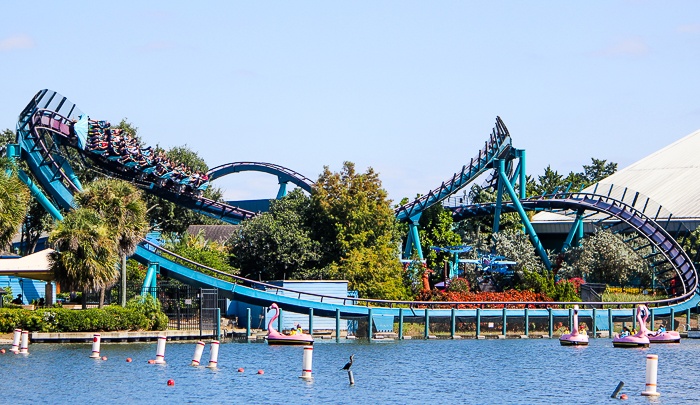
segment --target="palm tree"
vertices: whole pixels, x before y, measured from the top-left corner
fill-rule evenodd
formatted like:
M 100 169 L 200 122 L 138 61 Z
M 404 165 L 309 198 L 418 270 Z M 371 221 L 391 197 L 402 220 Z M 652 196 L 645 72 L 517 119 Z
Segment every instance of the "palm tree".
M 141 192 L 127 182 L 113 179 L 101 179 L 91 184 L 86 190 L 75 197 L 76 204 L 81 207 L 88 207 L 94 210 L 102 217 L 116 245 L 116 251 L 121 260 L 122 292 L 122 305 L 125 305 L 126 297 L 126 258 L 133 254 L 138 244 L 148 231 L 149 227 L 146 218 L 147 207 L 141 196 Z M 104 297 L 104 287 L 100 293 L 100 309 L 103 305 Z
M 117 254 L 113 238 L 100 215 L 95 210 L 84 208 L 78 208 L 66 214 L 63 221 L 58 222 L 49 239 L 56 252 L 52 252 L 49 257 L 49 266 L 52 271 L 57 282 L 65 288 L 72 290 L 79 290 L 83 292 L 83 299 L 82 308 L 86 309 L 86 291 L 103 288 L 113 282 L 118 276 L 116 265 Z
M 29 203 L 30 194 L 27 188 L 16 175 L 10 174 L 4 170 L 8 168 L 11 163 L 4 159 L 0 163 L 0 249 L 4 249 L 8 245 L 20 226 L 24 219 Z

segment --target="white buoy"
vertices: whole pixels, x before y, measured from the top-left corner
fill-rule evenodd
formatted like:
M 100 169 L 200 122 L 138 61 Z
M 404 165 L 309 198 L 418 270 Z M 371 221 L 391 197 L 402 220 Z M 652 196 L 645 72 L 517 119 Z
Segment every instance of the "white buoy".
M 200 364 L 201 356 L 202 356 L 205 345 L 205 343 L 201 341 L 198 341 L 196 345 L 194 355 L 191 364 L 191 366 L 199 366 Z
M 21 339 L 20 354 L 28 354 L 28 331 L 22 331 Z
M 94 358 L 99 359 L 100 357 L 100 353 L 101 335 L 99 334 L 94 334 L 93 338 L 92 353 L 89 358 Z
M 646 362 L 646 389 L 640 395 L 647 396 L 660 396 L 660 393 L 657 392 L 657 375 L 658 359 L 658 355 L 648 354 Z
M 299 378 L 312 379 L 312 366 L 313 346 L 304 346 L 303 355 L 303 363 L 302 374 Z
M 217 368 L 218 355 L 219 347 L 219 341 L 215 340 L 211 342 L 210 349 L 210 358 L 209 363 L 207 367 L 210 368 Z
M 21 329 L 15 329 L 14 332 L 12 349 L 11 349 L 14 354 L 19 353 L 20 347 L 20 340 L 22 332 Z
M 155 362 L 157 364 L 165 364 L 164 356 L 167 337 L 165 336 L 159 336 L 158 339 L 157 346 L 157 350 Z

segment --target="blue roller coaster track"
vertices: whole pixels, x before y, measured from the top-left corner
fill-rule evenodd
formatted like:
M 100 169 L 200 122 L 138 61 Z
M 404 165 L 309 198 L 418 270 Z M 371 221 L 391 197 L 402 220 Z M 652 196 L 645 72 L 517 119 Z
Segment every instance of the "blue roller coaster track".
M 415 226 L 421 213 L 430 207 L 441 202 L 475 180 L 487 170 L 494 170 L 487 183 L 498 190 L 498 203 L 451 207 L 455 219 L 484 215 L 498 215 L 502 212 L 519 212 L 536 249 L 539 242 L 527 219 L 526 210 L 557 210 L 577 213 L 571 234 L 582 233 L 581 217 L 585 211 L 600 212 L 626 225 L 626 229 L 647 241 L 655 250 L 654 261 L 661 270 L 672 275 L 683 284 L 678 293 L 667 299 L 643 303 L 656 305 L 656 314 L 662 315 L 695 307 L 700 301 L 697 272 L 692 261 L 678 243 L 653 220 L 633 207 L 608 197 L 581 193 L 565 193 L 539 198 L 525 198 L 523 185 L 525 180 L 524 151 L 512 148 L 510 134 L 501 120 L 497 118 L 496 127 L 480 152 L 453 177 L 425 195 L 396 209 L 397 218 L 412 225 L 416 235 L 413 242 L 419 245 Z M 76 124 L 85 114 L 59 93 L 43 90 L 37 93 L 20 115 L 17 127 L 17 147 L 8 147 L 10 157 L 24 159 L 40 187 L 18 168 L 19 175 L 42 205 L 57 219 L 62 219 L 61 210 L 72 209 L 73 194 L 83 189 L 70 163 L 75 160 L 111 176 L 132 182 L 146 191 L 193 210 L 233 223 L 252 217 L 254 213 L 209 200 L 177 187 L 168 187 L 135 169 L 86 150 L 82 145 Z M 440 309 L 432 309 L 436 302 L 394 301 L 330 296 L 301 292 L 235 276 L 189 261 L 144 240 L 132 257 L 149 266 L 149 273 L 144 285 L 153 285 L 155 268 L 164 275 L 195 286 L 218 288 L 221 294 L 231 299 L 266 307 L 275 302 L 283 309 L 304 314 L 312 309 L 316 315 L 349 318 L 383 316 L 428 316 L 446 317 L 455 314 L 460 317 L 489 316 L 521 316 L 528 311 L 530 317 L 568 316 L 568 309 L 544 309 L 542 305 L 563 305 L 572 303 L 511 302 L 497 304 L 527 306 L 531 309 L 460 309 L 465 305 L 489 306 L 493 302 L 439 302 Z M 239 162 L 213 168 L 209 173 L 212 180 L 227 174 L 248 170 L 255 170 L 277 175 L 281 183 L 292 183 L 308 191 L 313 184 L 309 179 L 283 167 L 265 163 Z M 613 309 L 599 312 L 613 316 L 629 316 L 630 310 Z M 214 273 L 215 277 L 176 263 L 173 259 L 190 263 L 192 267 Z M 595 310 L 588 309 L 581 312 L 581 316 L 594 316 Z M 502 201 L 502 192 L 510 194 L 511 201 Z M 513 172 L 511 165 L 514 159 L 521 159 Z M 602 305 L 598 302 L 578 303 L 580 305 Z M 518 180 L 521 186 L 518 195 L 514 186 Z M 632 304 L 615 302 L 614 305 Z

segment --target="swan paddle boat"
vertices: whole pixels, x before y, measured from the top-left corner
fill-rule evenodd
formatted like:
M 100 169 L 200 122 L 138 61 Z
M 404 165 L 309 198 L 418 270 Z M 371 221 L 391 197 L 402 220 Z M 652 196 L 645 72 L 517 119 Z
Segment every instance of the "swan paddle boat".
M 644 323 L 641 314 L 643 308 L 648 315 L 649 309 L 643 305 L 637 305 L 637 320 L 640 326 L 640 330 L 635 334 L 622 337 L 618 334 L 615 334 L 613 340 L 613 346 L 616 347 L 626 348 L 649 347 L 650 341 L 645 332 Z
M 572 333 L 562 335 L 559 340 L 562 346 L 584 346 L 589 344 L 589 339 L 588 335 L 579 333 L 578 326 L 578 309 L 579 309 L 578 305 L 574 305 L 573 316 Z
M 640 325 L 640 329 L 648 338 L 651 343 L 680 343 L 681 339 L 679 332 L 675 331 L 665 331 L 661 333 L 658 333 L 654 331 L 650 331 L 646 326 L 646 322 L 649 316 L 649 310 L 644 306 L 645 309 L 647 309 L 643 318 L 643 321 Z
M 313 337 L 309 334 L 298 333 L 291 335 L 286 335 L 278 331 L 272 326 L 274 321 L 279 317 L 280 310 L 276 303 L 272 303 L 271 309 L 275 309 L 276 313 L 269 322 L 268 329 L 267 341 L 269 345 L 313 345 Z

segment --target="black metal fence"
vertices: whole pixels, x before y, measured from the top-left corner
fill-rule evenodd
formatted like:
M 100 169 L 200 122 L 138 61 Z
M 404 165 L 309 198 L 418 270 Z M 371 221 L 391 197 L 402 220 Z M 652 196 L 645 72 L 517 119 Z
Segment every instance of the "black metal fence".
M 141 295 L 150 294 L 160 302 L 162 310 L 168 318 L 168 329 L 185 330 L 215 330 L 217 325 L 217 308 L 221 309 L 222 314 L 226 314 L 226 298 L 219 297 L 218 289 L 203 289 L 176 282 L 159 282 L 157 287 L 144 289 L 140 283 L 127 283 L 127 301 Z M 121 284 L 119 283 L 105 290 L 104 305 L 121 305 Z M 99 305 L 100 291 L 89 292 L 84 298 L 89 306 Z

